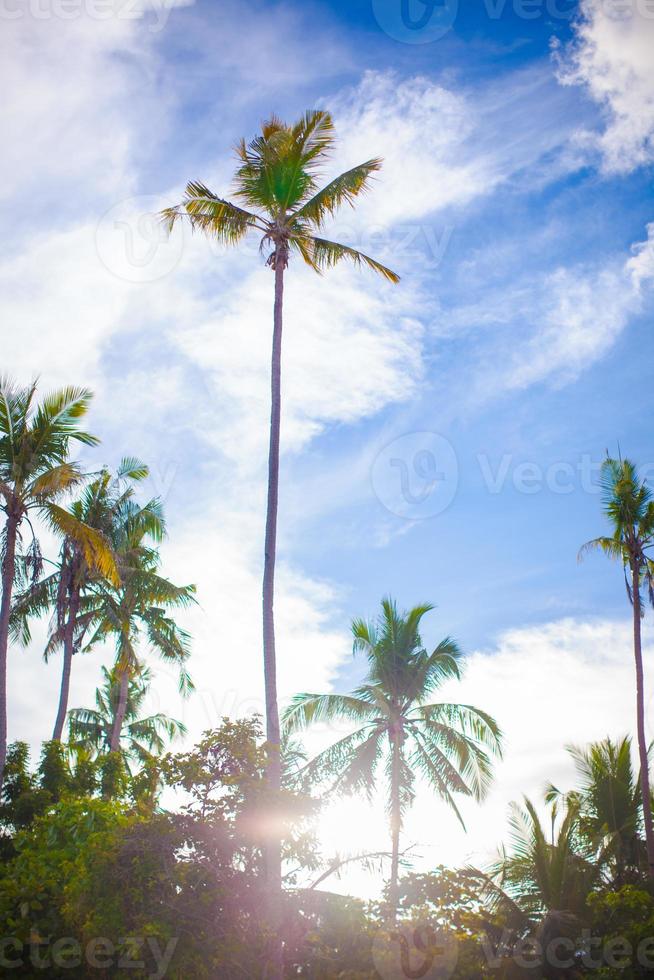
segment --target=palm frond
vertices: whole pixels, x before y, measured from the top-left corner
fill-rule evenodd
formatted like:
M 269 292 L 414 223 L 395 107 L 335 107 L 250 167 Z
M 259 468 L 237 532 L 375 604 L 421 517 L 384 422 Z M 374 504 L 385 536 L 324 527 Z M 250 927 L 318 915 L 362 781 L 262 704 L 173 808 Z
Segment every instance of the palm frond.
M 194 181 L 187 184 L 184 199 L 180 205 L 165 209 L 161 213 L 161 218 L 170 233 L 179 219 L 185 219 L 190 223 L 192 230 L 196 229 L 226 245 L 234 245 L 243 239 L 250 229 L 266 230 L 258 216 L 216 195 L 200 182 Z
M 345 204 L 354 205 L 356 198 L 368 188 L 370 179 L 373 173 L 380 170 L 382 163 L 381 159 L 374 158 L 343 173 L 333 180 L 314 195 L 295 212 L 292 219 L 301 219 L 310 223 L 316 227 L 320 228 L 328 217 L 333 217 L 338 209 Z
M 304 729 L 314 723 L 342 720 L 357 722 L 363 722 L 368 721 L 375 716 L 375 709 L 373 704 L 356 696 L 337 694 L 326 694 L 322 695 L 303 693 L 295 695 L 290 704 L 283 714 L 283 725 L 284 731 L 290 734 Z
M 399 275 L 366 254 L 348 246 L 325 239 L 312 236 L 302 236 L 300 240 L 306 253 L 310 258 L 313 269 L 319 272 L 332 268 L 342 261 L 350 261 L 357 267 L 365 266 L 378 274 L 391 283 L 397 283 L 400 279 Z M 290 244 L 295 245 L 295 237 L 290 237 Z

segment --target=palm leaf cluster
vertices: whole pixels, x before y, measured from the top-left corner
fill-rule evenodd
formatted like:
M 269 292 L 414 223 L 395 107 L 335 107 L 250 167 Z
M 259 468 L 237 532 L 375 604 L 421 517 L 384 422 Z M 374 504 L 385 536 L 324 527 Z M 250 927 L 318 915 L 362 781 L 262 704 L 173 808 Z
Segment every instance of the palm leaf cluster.
M 567 747 L 577 770 L 578 784 L 574 790 L 562 792 L 551 784 L 546 790 L 545 803 L 549 809 L 546 822 L 530 799 L 510 805 L 510 846 L 501 848 L 498 858 L 487 872 L 468 867 L 467 872 L 486 908 L 493 914 L 498 914 L 519 933 L 533 935 L 541 941 L 549 934 L 574 937 L 589 918 L 588 896 L 595 891 L 641 880 L 647 865 L 645 846 L 641 836 L 642 812 L 638 777 L 634 773 L 631 760 L 631 740 L 626 737 L 617 741 L 608 738 L 584 748 Z
M 649 551 L 654 544 L 654 501 L 651 490 L 645 481 L 641 479 L 634 463 L 627 459 L 614 459 L 609 457 L 603 462 L 600 478 L 600 487 L 604 512 L 613 530 L 612 534 L 598 537 L 586 543 L 580 551 L 580 557 L 593 550 L 600 550 L 609 557 L 622 563 L 625 570 L 625 583 L 630 602 L 634 601 L 633 584 L 627 572 L 636 568 L 639 585 L 645 586 L 649 600 L 654 606 L 654 561 Z
M 444 682 L 461 679 L 462 653 L 451 637 L 441 640 L 431 653 L 424 649 L 419 630 L 422 617 L 434 607 L 427 604 L 415 607 L 403 616 L 392 599 L 384 599 L 378 623 L 355 620 L 352 626 L 355 652 L 364 652 L 369 664 L 365 682 L 350 694 L 297 694 L 284 716 L 286 730 L 296 732 L 314 723 L 344 721 L 357 725 L 356 729 L 320 754 L 309 766 L 317 773 L 337 773 L 332 789 L 363 793 L 371 799 L 376 789 L 376 770 L 381 761 L 388 765 L 388 748 L 397 742 L 401 745 L 402 771 L 402 810 L 412 801 L 416 772 L 423 776 L 462 821 L 455 799 L 456 793 L 482 799 L 490 783 L 492 766 L 491 757 L 501 751 L 501 734 L 495 721 L 486 713 L 470 705 L 429 701 Z
M 129 680 L 127 701 L 120 738 L 121 751 L 128 765 L 130 761 L 142 765 L 147 764 L 153 756 L 163 753 L 166 742 L 187 733 L 184 725 L 160 712 L 144 717 L 142 712 L 152 678 L 151 671 L 144 667 L 138 676 Z M 69 742 L 71 750 L 88 754 L 92 758 L 101 758 L 109 752 L 111 739 L 120 693 L 120 679 L 115 669 L 111 671 L 102 666 L 103 683 L 96 691 L 95 708 L 76 708 L 69 711 Z
M 320 234 L 326 223 L 344 205 L 353 205 L 356 199 L 369 188 L 371 179 L 381 166 L 381 159 L 374 158 L 352 168 L 320 188 L 319 178 L 336 141 L 332 116 L 326 111 L 309 111 L 291 126 L 274 116 L 262 125 L 261 133 L 249 142 L 241 139 L 236 148 L 237 167 L 234 180 L 234 195 L 238 204 L 217 195 L 200 181 L 189 181 L 182 203 L 162 211 L 163 220 L 170 231 L 180 218 L 224 245 L 235 246 L 251 232 L 259 234 L 262 251 L 270 246 L 269 263 L 273 268 L 277 260 L 287 265 L 290 252 L 295 252 L 316 272 L 321 273 L 344 260 L 372 269 L 392 283 L 400 278 L 383 264 L 354 248 L 325 238 Z

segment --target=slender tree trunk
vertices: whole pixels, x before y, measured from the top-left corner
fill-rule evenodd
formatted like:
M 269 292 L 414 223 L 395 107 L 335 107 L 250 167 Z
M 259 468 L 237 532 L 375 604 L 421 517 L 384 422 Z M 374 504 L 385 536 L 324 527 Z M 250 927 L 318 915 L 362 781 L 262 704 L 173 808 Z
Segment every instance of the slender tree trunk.
M 391 782 L 391 799 L 390 816 L 392 849 L 391 850 L 391 865 L 389 887 L 389 921 L 394 924 L 396 920 L 399 892 L 399 848 L 401 824 L 400 785 L 400 757 L 401 749 L 399 733 L 394 732 L 392 737 Z
M 281 366 L 284 272 L 288 250 L 278 244 L 276 248 L 274 273 L 275 277 L 274 318 L 271 369 L 271 405 L 266 526 L 262 599 L 263 611 L 263 645 L 266 721 L 266 736 L 270 752 L 267 771 L 268 786 L 272 796 L 278 795 L 281 785 L 280 730 L 277 691 L 275 635 L 274 624 L 274 595 L 279 477 L 280 420 L 281 412 Z M 264 866 L 271 913 L 269 917 L 272 930 L 276 932 L 280 921 L 281 881 L 281 843 L 278 829 L 274 826 L 264 844 Z M 265 975 L 270 980 L 281 980 L 283 973 L 283 953 L 281 937 L 277 935 L 272 944 L 271 954 Z M 277 801 L 272 799 L 273 811 Z
M 12 594 L 15 572 L 15 555 L 18 525 L 18 519 L 10 514 L 7 519 L 5 550 L 2 566 L 2 597 L 0 605 L 0 792 L 2 789 L 7 751 L 7 666 L 9 626 Z
M 120 748 L 120 739 L 126 712 L 128 694 L 129 680 L 128 671 L 125 669 L 120 672 L 120 681 L 119 696 L 112 728 L 110 739 L 110 752 L 118 752 Z
M 52 737 L 53 741 L 61 741 L 67 713 L 74 646 L 74 637 L 79 601 L 79 589 L 73 584 L 70 598 L 68 614 L 64 633 L 63 648 L 63 660 L 62 675 L 58 710 Z
M 654 877 L 654 832 L 652 824 L 652 816 L 648 752 L 645 730 L 644 681 L 642 655 L 641 626 L 640 577 L 640 567 L 637 560 L 632 560 L 632 575 L 633 624 L 636 676 L 637 728 L 642 802 L 648 864 L 650 876 Z

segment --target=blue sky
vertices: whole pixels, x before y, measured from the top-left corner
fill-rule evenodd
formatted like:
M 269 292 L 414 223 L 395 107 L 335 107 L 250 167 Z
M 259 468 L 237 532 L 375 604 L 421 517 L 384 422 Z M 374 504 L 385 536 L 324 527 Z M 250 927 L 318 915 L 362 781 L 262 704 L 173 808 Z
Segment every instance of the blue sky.
M 507 801 L 523 788 L 536 795 L 545 778 L 568 778 L 563 745 L 631 726 L 631 678 L 627 609 L 619 571 L 597 558 L 577 564 L 578 546 L 604 527 L 593 482 L 604 451 L 618 448 L 654 471 L 652 438 L 651 325 L 654 306 L 654 115 L 653 18 L 643 2 L 620 14 L 608 1 L 444 4 L 433 9 L 456 15 L 437 39 L 407 44 L 398 0 L 333 3 L 115 3 L 101 20 L 92 0 L 79 0 L 68 20 L 25 4 L 3 30 L 2 79 L 9 139 L 0 182 L 0 213 L 8 232 L 0 269 L 0 309 L 5 332 L 4 367 L 23 381 L 39 373 L 43 384 L 87 383 L 96 391 L 92 421 L 104 444 L 91 458 L 113 462 L 124 452 L 141 454 L 152 466 L 151 492 L 165 496 L 171 529 L 164 554 L 171 577 L 198 583 L 201 607 L 190 616 L 197 696 L 185 706 L 176 700 L 174 680 L 158 667 L 154 703 L 184 716 L 194 736 L 224 713 L 261 708 L 259 596 L 265 469 L 271 278 L 252 243 L 232 255 L 180 231 L 167 242 L 147 215 L 179 199 L 186 179 L 202 179 L 221 194 L 229 191 L 232 143 L 273 112 L 290 119 L 311 106 L 331 109 L 341 138 L 333 172 L 379 154 L 386 159 L 380 178 L 358 210 L 340 215 L 331 231 L 396 268 L 403 278 L 396 288 L 356 270 L 340 269 L 320 280 L 297 266 L 288 273 L 278 613 L 281 690 L 346 688 L 361 675 L 349 653 L 348 624 L 353 615 L 373 615 L 384 593 L 405 606 L 428 599 L 439 606 L 424 627 L 427 642 L 452 633 L 472 658 L 461 699 L 483 699 L 507 730 L 507 754 L 487 816 L 471 815 L 470 835 L 436 857 L 447 861 L 489 847 L 501 832 Z M 12 734 L 34 741 L 48 734 L 53 668 L 41 668 L 36 648 L 13 658 Z M 90 656 L 77 666 L 73 703 L 90 701 L 100 662 Z M 431 851 L 430 828 L 417 817 L 411 833 Z M 410 16 L 425 14 L 423 0 L 409 0 Z

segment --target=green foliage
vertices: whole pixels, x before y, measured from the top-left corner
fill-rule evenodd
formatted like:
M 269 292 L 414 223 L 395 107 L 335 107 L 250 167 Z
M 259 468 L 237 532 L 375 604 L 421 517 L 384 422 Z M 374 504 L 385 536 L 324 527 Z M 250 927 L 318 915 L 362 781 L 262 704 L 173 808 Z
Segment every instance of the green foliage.
M 120 736 L 120 749 L 128 769 L 133 762 L 143 766 L 155 755 L 161 754 L 168 739 L 173 739 L 186 733 L 185 725 L 160 713 L 145 717 L 141 717 L 141 710 L 149 689 L 152 675 L 148 668 L 143 668 L 139 674 L 128 682 L 127 698 Z M 96 709 L 72 709 L 69 713 L 69 737 L 71 746 L 77 751 L 98 758 L 110 750 L 110 741 L 115 722 L 120 691 L 120 679 L 116 670 L 110 671 L 102 667 L 103 685 L 96 690 Z
M 200 741 L 190 752 L 168 755 L 162 762 L 161 775 L 167 785 L 181 789 L 189 796 L 182 808 L 183 813 L 210 825 L 218 822 L 228 827 L 238 849 L 241 866 L 254 872 L 261 869 L 261 853 L 269 834 L 278 833 L 282 838 L 282 852 L 286 860 L 310 871 L 318 866 L 315 841 L 310 824 L 317 810 L 317 803 L 304 793 L 298 793 L 286 785 L 279 794 L 271 794 L 265 776 L 268 756 L 267 746 L 262 740 L 261 724 L 258 717 L 233 721 L 226 717 L 219 728 L 205 733 Z M 292 872 L 286 882 L 291 884 L 294 877 Z
M 285 267 L 290 251 L 294 251 L 315 271 L 320 273 L 344 260 L 369 268 L 391 282 L 397 282 L 400 277 L 385 266 L 356 249 L 320 237 L 316 234 L 343 204 L 353 205 L 356 199 L 369 188 L 371 179 L 381 166 L 381 159 L 372 159 L 343 173 L 320 189 L 317 179 L 336 141 L 331 115 L 323 110 L 306 112 L 293 126 L 273 117 L 263 124 L 261 133 L 248 144 L 242 139 L 236 149 L 238 165 L 234 181 L 236 196 L 246 205 L 247 209 L 216 195 L 200 182 L 189 181 L 182 204 L 162 211 L 162 219 L 170 231 L 179 220 L 187 220 L 192 227 L 228 246 L 235 246 L 251 231 L 261 237 L 261 248 L 273 246 L 268 261 L 273 268 L 279 260 Z
M 129 775 L 122 752 L 117 751 L 108 753 L 99 761 L 101 793 L 104 800 L 121 799 L 127 795 Z
M 71 935 L 66 908 L 71 883 L 92 870 L 101 858 L 112 846 L 114 832 L 128 820 L 116 805 L 99 800 L 66 798 L 50 808 L 47 813 L 36 817 L 29 828 L 18 832 L 14 840 L 15 856 L 5 865 L 0 881 L 0 925 L 4 936 L 14 937 L 22 943 L 27 972 L 22 975 L 29 975 L 29 957 L 34 946 L 44 943 L 51 937 L 59 938 Z M 63 970 L 52 969 L 47 975 L 54 977 L 73 975 Z
M 44 743 L 38 772 L 40 785 L 43 790 L 49 793 L 51 801 L 56 804 L 71 788 L 71 774 L 68 763 L 66 750 L 58 740 Z
M 619 968 L 606 967 L 594 973 L 599 977 L 608 980 L 634 980 L 651 976 L 654 969 L 654 898 L 650 889 L 643 885 L 625 885 L 617 890 L 589 895 L 588 902 L 593 933 L 602 937 L 605 944 L 615 941 L 627 941 L 630 951 L 625 957 L 625 965 Z
M 324 775 L 332 781 L 332 790 L 363 793 L 369 796 L 374 792 L 376 770 L 384 759 L 387 746 L 399 740 L 403 760 L 401 797 L 403 810 L 412 802 L 415 774 L 420 774 L 458 815 L 454 795 L 458 793 L 482 799 L 491 777 L 491 753 L 500 754 L 501 738 L 497 722 L 475 707 L 450 703 L 426 703 L 435 691 L 446 681 L 460 676 L 462 654 L 452 639 L 446 638 L 430 653 L 424 649 L 419 631 L 420 621 L 431 605 L 418 606 L 401 616 L 392 600 L 385 599 L 378 624 L 369 624 L 357 619 L 353 624 L 354 650 L 363 652 L 368 660 L 368 674 L 363 684 L 350 695 L 330 694 L 298 694 L 283 717 L 287 732 L 302 730 L 314 722 L 342 720 L 358 726 L 353 732 L 322 753 L 307 767 L 309 772 Z

